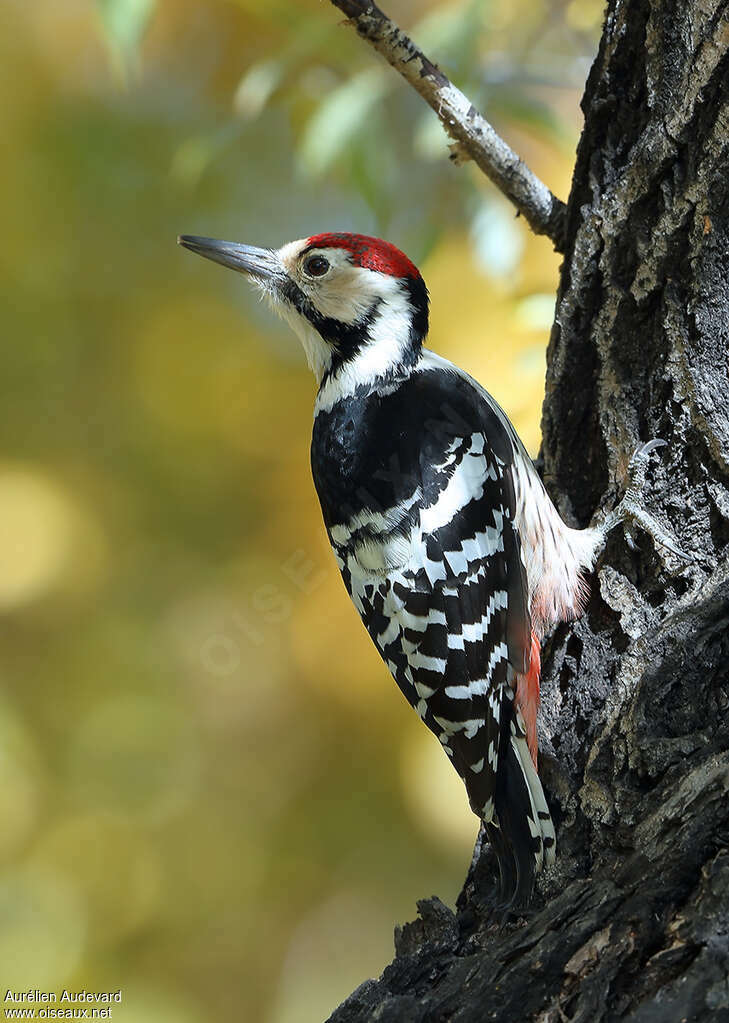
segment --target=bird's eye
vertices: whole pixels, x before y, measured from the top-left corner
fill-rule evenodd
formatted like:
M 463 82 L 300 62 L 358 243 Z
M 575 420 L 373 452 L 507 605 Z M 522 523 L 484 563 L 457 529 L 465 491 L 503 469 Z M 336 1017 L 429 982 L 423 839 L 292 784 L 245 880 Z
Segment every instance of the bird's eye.
M 326 274 L 330 267 L 330 263 L 324 256 L 318 255 L 314 255 L 307 259 L 303 265 L 304 272 L 309 276 L 314 277 L 321 277 Z

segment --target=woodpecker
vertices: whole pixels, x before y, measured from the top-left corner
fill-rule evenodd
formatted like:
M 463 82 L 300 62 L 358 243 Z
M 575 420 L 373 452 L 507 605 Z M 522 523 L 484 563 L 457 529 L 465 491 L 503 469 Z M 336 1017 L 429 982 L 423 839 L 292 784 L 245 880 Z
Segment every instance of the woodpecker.
M 631 464 L 631 485 L 619 507 L 590 528 L 575 530 L 563 522 L 508 417 L 492 396 L 463 370 L 423 346 L 428 332 L 429 295 L 418 268 L 396 246 L 375 238 L 351 233 L 324 233 L 271 249 L 194 236 L 179 237 L 182 246 L 247 276 L 299 336 L 317 385 L 310 463 L 328 537 L 346 589 L 379 653 L 405 697 L 439 741 L 463 781 L 474 813 L 483 821 L 499 862 L 501 899 L 513 907 L 528 903 L 537 871 L 555 860 L 555 829 L 536 766 L 541 640 L 547 630 L 582 613 L 587 589 L 586 580 L 611 528 L 626 519 L 646 527 L 660 543 L 676 551 L 670 539 L 639 505 L 648 453 L 663 442 L 653 440 L 638 450 Z

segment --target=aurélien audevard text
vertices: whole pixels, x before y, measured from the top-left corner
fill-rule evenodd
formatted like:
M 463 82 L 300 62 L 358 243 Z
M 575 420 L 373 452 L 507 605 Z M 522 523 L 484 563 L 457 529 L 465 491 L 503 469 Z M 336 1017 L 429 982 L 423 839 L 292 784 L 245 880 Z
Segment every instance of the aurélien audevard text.
M 122 999 L 121 989 L 114 991 L 95 992 L 86 990 L 72 991 L 65 989 L 59 994 L 55 992 L 48 992 L 37 989 L 31 989 L 18 991 L 11 989 L 6 989 L 3 1002 L 43 1002 L 50 1003 L 63 1002 L 76 1003 L 80 1002 L 97 1003 L 120 1003 Z
M 122 991 L 91 991 L 84 989 L 78 991 L 63 989 L 60 993 L 35 989 L 16 990 L 7 988 L 3 997 L 3 1003 L 33 1003 L 32 1017 L 27 1017 L 31 1010 L 18 1010 L 6 1008 L 4 1013 L 5 1019 L 21 1018 L 17 1013 L 22 1013 L 22 1018 L 46 1019 L 68 1018 L 81 1019 L 112 1019 L 112 1003 L 122 1003 Z

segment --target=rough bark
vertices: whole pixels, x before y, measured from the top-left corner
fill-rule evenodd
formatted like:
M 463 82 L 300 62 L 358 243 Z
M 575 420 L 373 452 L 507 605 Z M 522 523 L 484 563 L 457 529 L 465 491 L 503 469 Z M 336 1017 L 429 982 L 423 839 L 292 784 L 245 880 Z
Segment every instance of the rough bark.
M 454 914 L 434 898 L 419 903 L 420 919 L 396 932 L 396 958 L 379 980 L 365 982 L 331 1017 L 331 1023 L 480 1023 L 485 1020 L 555 1023 L 563 1021 L 729 1021 L 729 391 L 729 3 L 725 0 L 610 0 L 602 41 L 582 100 L 585 120 L 568 208 L 567 243 L 550 345 L 543 422 L 545 479 L 564 516 L 581 525 L 617 497 L 628 458 L 639 441 L 661 436 L 671 444 L 654 457 L 649 491 L 651 512 L 673 531 L 694 560 L 685 569 L 669 554 L 665 560 L 644 535 L 633 552 L 614 534 L 593 580 L 590 603 L 582 620 L 552 635 L 544 653 L 541 771 L 557 824 L 559 857 L 528 919 L 500 927 L 489 905 L 494 869 L 488 849 L 478 850 Z

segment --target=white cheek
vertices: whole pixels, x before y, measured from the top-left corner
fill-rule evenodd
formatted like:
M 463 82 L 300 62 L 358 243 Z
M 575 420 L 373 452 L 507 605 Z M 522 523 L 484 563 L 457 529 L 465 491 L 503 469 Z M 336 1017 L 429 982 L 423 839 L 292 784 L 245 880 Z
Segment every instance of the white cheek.
M 300 285 L 322 316 L 348 324 L 352 324 L 366 317 L 381 293 L 381 281 L 368 280 L 365 272 L 348 267 L 334 268 L 328 276 L 313 284 L 307 282 Z

